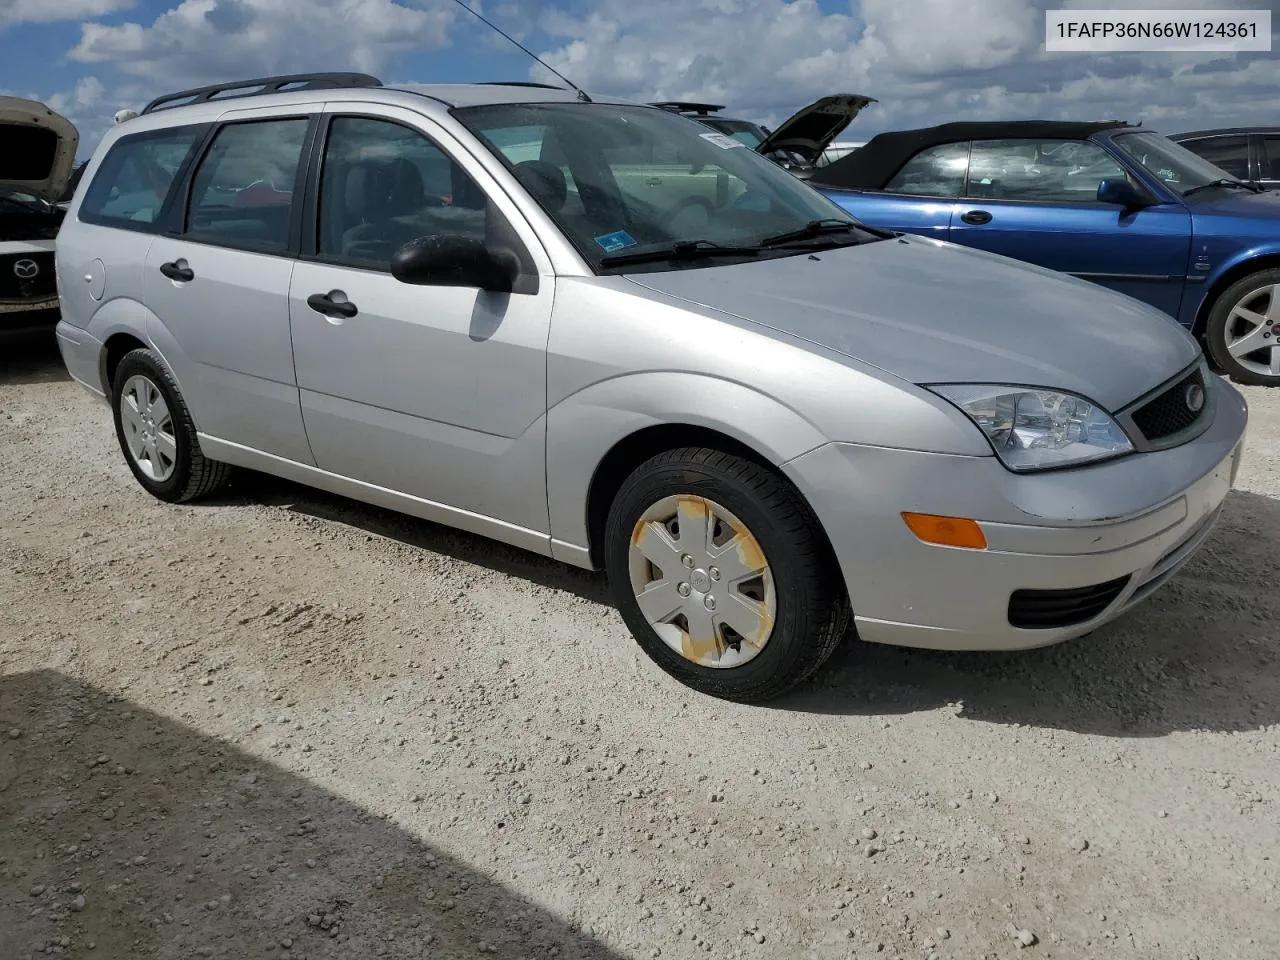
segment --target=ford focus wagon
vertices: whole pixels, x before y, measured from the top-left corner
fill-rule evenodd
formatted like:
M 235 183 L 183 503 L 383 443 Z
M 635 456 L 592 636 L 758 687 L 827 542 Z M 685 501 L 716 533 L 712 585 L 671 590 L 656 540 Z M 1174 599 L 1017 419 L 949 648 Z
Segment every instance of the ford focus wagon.
M 1202 545 L 1235 478 L 1248 411 L 1239 392 L 1208 370 L 1195 340 L 1165 313 L 1097 286 L 982 251 L 870 228 L 739 141 L 663 109 L 529 85 L 463 85 L 389 89 L 364 74 L 263 79 L 164 96 L 107 134 L 86 168 L 58 240 L 59 343 L 70 374 L 109 404 L 124 461 L 147 493 L 173 503 L 211 494 L 235 467 L 250 468 L 483 535 L 607 575 L 621 615 L 648 656 L 683 683 L 713 695 L 752 702 L 773 697 L 814 673 L 842 639 L 975 651 L 1035 647 L 1086 634 L 1152 596 Z

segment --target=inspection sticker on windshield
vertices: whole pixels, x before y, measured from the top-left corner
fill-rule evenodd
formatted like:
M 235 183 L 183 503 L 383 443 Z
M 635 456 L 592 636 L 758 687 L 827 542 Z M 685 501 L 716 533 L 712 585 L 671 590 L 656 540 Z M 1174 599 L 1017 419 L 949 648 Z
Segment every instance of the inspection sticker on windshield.
M 716 145 L 723 149 L 745 148 L 745 144 L 742 142 L 722 133 L 707 133 L 699 135 L 705 140 Z
M 610 253 L 635 245 L 637 241 L 628 233 L 622 229 L 611 233 L 595 237 L 594 240 L 605 252 Z

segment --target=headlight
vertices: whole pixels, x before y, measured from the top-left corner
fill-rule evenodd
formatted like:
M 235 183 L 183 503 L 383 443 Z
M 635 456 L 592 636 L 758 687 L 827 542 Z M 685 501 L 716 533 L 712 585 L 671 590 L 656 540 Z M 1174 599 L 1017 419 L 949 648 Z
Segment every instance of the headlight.
M 1002 462 L 1011 470 L 1025 472 L 1084 463 L 1132 452 L 1133 447 L 1125 433 L 1107 413 L 1081 397 L 1057 391 L 996 384 L 945 384 L 929 386 L 931 390 L 957 406 L 985 433 Z

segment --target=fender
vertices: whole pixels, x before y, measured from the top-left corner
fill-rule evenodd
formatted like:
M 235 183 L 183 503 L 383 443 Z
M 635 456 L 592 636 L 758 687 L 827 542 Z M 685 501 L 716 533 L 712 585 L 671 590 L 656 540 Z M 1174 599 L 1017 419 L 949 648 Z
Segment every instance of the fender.
M 1188 276 L 1188 288 L 1178 320 L 1195 334 L 1201 333 L 1216 296 L 1232 283 L 1253 271 L 1252 265 L 1258 261 L 1268 261 L 1257 265 L 1256 270 L 1280 265 L 1280 239 L 1261 239 L 1247 246 L 1243 246 L 1231 252 L 1213 266 L 1207 274 L 1200 274 L 1196 265 L 1216 261 L 1215 247 L 1222 248 L 1226 237 L 1193 237 L 1192 248 L 1192 259 Z
M 590 483 L 606 454 L 623 439 L 650 426 L 681 424 L 715 430 L 751 448 L 777 467 L 827 442 L 827 437 L 811 422 L 776 399 L 734 381 L 711 375 L 657 370 L 624 375 L 597 382 L 563 399 L 549 410 L 547 422 L 547 476 L 549 520 L 555 556 L 568 562 L 584 563 L 588 545 L 587 506 Z

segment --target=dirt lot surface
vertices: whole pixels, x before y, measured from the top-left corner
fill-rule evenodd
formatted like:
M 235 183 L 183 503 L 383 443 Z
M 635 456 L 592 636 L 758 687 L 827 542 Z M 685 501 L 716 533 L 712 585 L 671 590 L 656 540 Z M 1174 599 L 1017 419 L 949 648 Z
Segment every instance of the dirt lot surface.
M 638 650 L 605 599 L 603 579 L 465 535 L 262 477 L 244 475 L 222 500 L 177 508 L 151 500 L 127 473 L 103 407 L 66 378 L 54 349 L 34 343 L 0 354 L 0 958 L 563 958 L 1260 958 L 1280 957 L 1280 467 L 1280 394 L 1252 389 L 1249 452 L 1218 529 L 1194 562 L 1140 612 L 1090 637 L 1046 650 L 1009 655 L 928 653 L 847 644 L 820 679 L 769 707 L 740 707 L 696 696 L 659 672 Z

